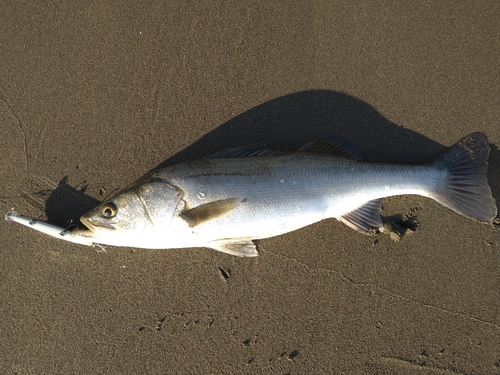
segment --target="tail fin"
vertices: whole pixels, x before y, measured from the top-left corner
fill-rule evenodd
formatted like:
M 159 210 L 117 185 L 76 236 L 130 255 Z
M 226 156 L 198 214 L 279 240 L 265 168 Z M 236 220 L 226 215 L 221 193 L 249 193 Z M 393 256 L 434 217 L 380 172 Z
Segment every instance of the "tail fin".
M 435 160 L 434 165 L 440 169 L 447 169 L 448 173 L 442 186 L 439 190 L 434 193 L 433 198 L 440 203 L 449 208 L 461 214 L 473 219 L 483 222 L 490 222 L 497 216 L 497 207 L 486 178 L 487 168 L 487 161 L 489 154 L 488 140 L 485 134 L 477 132 L 465 137 L 452 146 Z

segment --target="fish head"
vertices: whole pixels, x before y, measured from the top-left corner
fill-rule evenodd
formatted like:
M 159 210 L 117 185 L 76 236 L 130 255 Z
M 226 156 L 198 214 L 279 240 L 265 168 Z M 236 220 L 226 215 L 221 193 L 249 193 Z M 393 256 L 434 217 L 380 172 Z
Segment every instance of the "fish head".
M 137 228 L 137 224 L 141 222 L 141 212 L 142 208 L 138 197 L 128 192 L 124 192 L 100 204 L 92 210 L 81 216 L 80 221 L 92 232 L 97 235 L 104 237 L 108 237 L 115 234 L 133 231 Z
M 142 179 L 119 192 L 84 215 L 79 219 L 89 230 L 73 230 L 75 234 L 91 238 L 97 243 L 111 245 L 149 248 L 162 246 L 156 244 L 165 237 L 173 217 L 181 212 L 184 206 L 182 199 L 182 190 L 162 181 L 156 181 L 149 179 Z

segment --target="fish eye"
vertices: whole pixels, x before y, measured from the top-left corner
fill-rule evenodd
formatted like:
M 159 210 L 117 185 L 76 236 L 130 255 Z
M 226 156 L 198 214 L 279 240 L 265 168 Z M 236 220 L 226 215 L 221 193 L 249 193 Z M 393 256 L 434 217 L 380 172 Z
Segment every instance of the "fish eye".
M 102 207 L 102 211 L 101 212 L 103 217 L 108 218 L 112 218 L 116 215 L 117 211 L 116 205 L 112 203 L 107 203 Z

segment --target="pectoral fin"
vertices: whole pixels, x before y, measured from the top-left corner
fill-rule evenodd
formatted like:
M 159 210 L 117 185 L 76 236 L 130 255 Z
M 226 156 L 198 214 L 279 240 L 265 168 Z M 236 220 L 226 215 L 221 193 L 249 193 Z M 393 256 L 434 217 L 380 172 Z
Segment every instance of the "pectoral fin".
M 370 229 L 380 229 L 382 226 L 381 217 L 380 219 L 381 199 L 377 199 L 368 202 L 354 210 L 350 212 L 339 217 L 338 219 L 350 227 L 358 231 L 370 234 Z
M 216 250 L 229 254 L 241 257 L 255 257 L 259 255 L 254 244 L 250 239 L 223 239 L 208 243 L 207 246 Z
M 229 214 L 240 204 L 242 200 L 237 198 L 228 199 L 220 200 L 204 204 L 183 212 L 180 216 L 187 222 L 190 227 L 194 227 L 203 223 L 220 218 Z

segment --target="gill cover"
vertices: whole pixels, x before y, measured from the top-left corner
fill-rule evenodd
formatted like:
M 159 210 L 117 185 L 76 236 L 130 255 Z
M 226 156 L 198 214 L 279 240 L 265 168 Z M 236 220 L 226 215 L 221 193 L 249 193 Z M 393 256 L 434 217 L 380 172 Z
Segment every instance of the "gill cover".
M 164 229 L 168 228 L 173 218 L 179 215 L 186 205 L 182 199 L 184 194 L 181 188 L 162 181 L 155 181 L 138 185 L 136 189 L 136 194 L 141 204 L 146 216 L 151 223 L 156 226 L 160 226 Z

